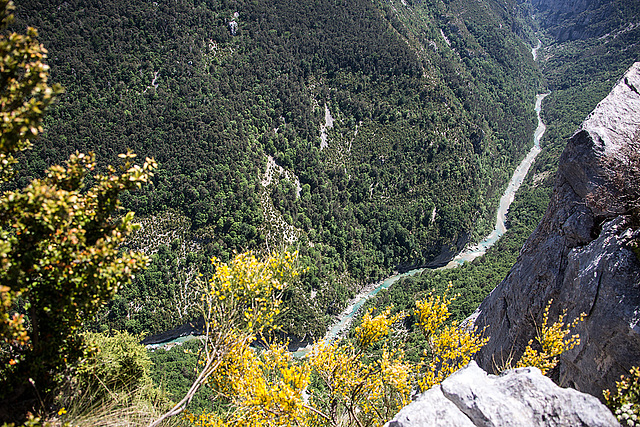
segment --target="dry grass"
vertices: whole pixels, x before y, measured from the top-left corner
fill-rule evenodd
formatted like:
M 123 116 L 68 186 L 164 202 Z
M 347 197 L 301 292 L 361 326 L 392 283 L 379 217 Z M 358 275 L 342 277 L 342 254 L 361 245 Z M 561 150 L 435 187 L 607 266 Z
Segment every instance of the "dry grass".
M 64 393 L 59 398 L 59 405 L 60 409 L 56 415 L 49 418 L 47 422 L 53 426 L 61 426 L 130 427 L 147 426 L 160 417 L 170 406 L 170 401 L 158 390 L 151 385 L 145 385 L 129 391 L 114 392 L 109 390 L 105 394 L 103 387 L 82 392 L 76 390 L 71 392 Z M 185 425 L 177 416 L 175 419 L 169 419 L 160 425 L 168 427 Z

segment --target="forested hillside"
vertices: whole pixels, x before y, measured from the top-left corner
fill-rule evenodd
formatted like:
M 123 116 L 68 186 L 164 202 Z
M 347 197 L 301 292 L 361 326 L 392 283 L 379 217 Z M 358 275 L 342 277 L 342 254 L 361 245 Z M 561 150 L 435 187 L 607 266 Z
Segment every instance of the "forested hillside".
M 508 232 L 483 257 L 453 270 L 428 271 L 399 282 L 388 291 L 367 303 L 373 306 L 394 305 L 397 310 L 409 309 L 414 299 L 422 297 L 435 289 L 439 294 L 451 286 L 450 292 L 461 295 L 452 305 L 452 314 L 460 321 L 470 316 L 489 293 L 506 277 L 516 260 L 524 243 L 538 225 L 547 207 L 554 184 L 559 157 L 569 139 L 586 117 L 607 94 L 633 63 L 640 60 L 640 4 L 636 2 L 614 1 L 602 2 L 588 1 L 580 4 L 551 0 L 521 1 L 523 9 L 534 18 L 533 24 L 543 44 L 538 52 L 538 62 L 543 74 L 541 91 L 551 92 L 543 101 L 542 117 L 547 127 L 541 143 L 542 149 L 508 212 Z M 414 331 L 415 319 L 409 318 L 406 322 L 414 357 L 426 345 Z
M 299 248 L 306 276 L 287 296 L 291 308 L 284 328 L 297 335 L 320 336 L 330 318 L 362 284 L 373 281 L 400 267 L 440 262 L 466 243 L 469 237 L 484 234 L 492 225 L 496 201 L 511 172 L 530 144 L 534 126 L 533 99 L 539 78 L 529 49 L 534 41 L 516 3 L 510 0 L 393 2 L 344 1 L 142 1 L 25 0 L 18 3 L 16 29 L 34 25 L 48 51 L 52 78 L 67 90 L 46 120 L 46 134 L 24 158 L 18 186 L 41 174 L 46 165 L 63 162 L 73 151 L 94 151 L 101 165 L 128 149 L 157 160 L 160 167 L 150 186 L 125 198 L 125 204 L 142 218 L 144 227 L 128 246 L 153 253 L 153 265 L 119 293 L 94 327 L 154 333 L 190 320 L 198 271 L 206 272 L 211 255 L 227 260 L 233 251 L 268 250 L 289 246 Z

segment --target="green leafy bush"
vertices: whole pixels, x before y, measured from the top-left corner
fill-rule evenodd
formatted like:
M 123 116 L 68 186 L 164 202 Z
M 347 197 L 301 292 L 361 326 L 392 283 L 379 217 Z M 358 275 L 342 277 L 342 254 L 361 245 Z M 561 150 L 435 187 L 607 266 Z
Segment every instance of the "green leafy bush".
M 149 374 L 152 363 L 146 349 L 141 343 L 142 336 L 117 331 L 111 336 L 100 333 L 84 333 L 83 337 L 87 347 L 86 355 L 78 367 L 77 377 L 82 387 L 101 389 L 103 393 L 132 389 L 151 383 L 151 379 Z
M 42 131 L 43 114 L 61 90 L 58 85 L 48 86 L 47 50 L 38 42 L 36 29 L 28 28 L 27 35 L 12 33 L 0 36 L 0 185 L 2 191 L 0 198 L 0 412 L 3 418 L 23 420 L 28 411 L 34 412 L 36 401 L 42 409 L 53 400 L 55 388 L 61 384 L 83 352 L 80 329 L 86 319 L 92 317 L 134 273 L 147 266 L 148 258 L 140 252 L 122 251 L 120 246 L 128 234 L 138 227 L 133 222 L 133 212 L 121 213 L 119 194 L 139 187 L 149 181 L 157 165 L 149 158 L 142 167 L 133 164 L 134 153 L 120 154 L 123 161 L 119 171 L 110 165 L 94 175 L 95 157 L 77 152 L 71 154 L 65 166 L 50 166 L 41 179 L 30 179 L 21 186 L 15 180 L 13 167 Z M 13 20 L 11 0 L 0 0 L 0 31 Z

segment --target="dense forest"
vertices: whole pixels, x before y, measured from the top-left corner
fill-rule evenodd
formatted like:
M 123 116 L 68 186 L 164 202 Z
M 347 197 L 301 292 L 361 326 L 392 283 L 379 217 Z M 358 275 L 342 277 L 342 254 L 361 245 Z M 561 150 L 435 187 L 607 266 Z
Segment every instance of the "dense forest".
M 46 165 L 61 162 L 73 151 L 95 151 L 99 165 L 130 149 L 142 156 L 153 156 L 160 166 L 150 186 L 123 199 L 146 225 L 128 245 L 153 254 L 153 265 L 123 290 L 95 322 L 95 329 L 154 333 L 175 326 L 194 316 L 192 305 L 198 272 L 207 272 L 211 255 L 227 260 L 234 251 L 264 251 L 290 246 L 298 248 L 307 273 L 296 289 L 289 290 L 288 332 L 317 337 L 358 288 L 399 268 L 439 262 L 491 228 L 495 205 L 511 171 L 528 148 L 534 124 L 533 97 L 540 80 L 529 50 L 534 41 L 516 2 L 503 0 L 470 5 L 463 1 L 434 1 L 393 3 L 358 0 L 349 2 L 147 1 L 116 2 L 22 0 L 14 27 L 36 26 L 48 51 L 53 81 L 61 83 L 66 91 L 46 120 L 46 134 L 24 158 L 18 186 L 39 175 Z
M 82 320 L 88 329 L 112 333 L 106 340 L 130 340 L 144 366 L 144 381 L 162 389 L 162 399 L 178 400 L 194 381 L 198 342 L 147 352 L 136 343 L 144 336 L 172 328 L 195 318 L 200 286 L 212 275 L 211 256 L 227 261 L 237 252 L 299 249 L 301 280 L 286 292 L 285 332 L 309 339 L 321 337 L 332 317 L 359 288 L 392 272 L 420 265 L 439 266 L 468 242 L 486 234 L 493 225 L 496 202 L 512 171 L 530 145 L 534 126 L 533 93 L 549 90 L 542 116 L 548 126 L 542 152 L 508 212 L 508 232 L 484 257 L 452 270 L 430 270 L 399 282 L 368 305 L 409 313 L 394 333 L 408 360 L 417 360 L 426 343 L 416 326 L 414 302 L 432 292 L 459 294 L 450 308 L 456 321 L 464 320 L 512 267 L 522 245 L 544 214 L 553 185 L 557 159 L 570 135 L 628 67 L 640 58 L 639 4 L 620 0 L 563 17 L 559 10 L 534 8 L 545 2 L 496 0 L 482 3 L 460 0 L 315 2 L 178 0 L 117 2 L 24 0 L 18 5 L 16 31 L 35 25 L 49 53 L 52 78 L 66 89 L 46 119 L 46 134 L 19 159 L 17 180 L 6 187 L 24 187 L 50 164 L 63 163 L 73 151 L 95 152 L 100 169 L 127 149 L 160 162 L 149 186 L 123 195 L 125 207 L 136 211 L 142 226 L 121 249 L 140 249 L 151 256 L 149 268 L 136 274 L 94 318 Z M 196 413 L 217 404 L 209 391 L 203 389 L 190 407 Z M 543 43 L 535 63 L 530 50 L 539 38 Z M 87 373 L 103 364 L 96 352 Z M 131 366 L 125 347 L 123 366 Z M 143 335 L 119 334 L 118 329 Z
M 509 210 L 507 218 L 507 233 L 483 256 L 454 270 L 426 270 L 422 274 L 404 279 L 376 298 L 367 302 L 368 306 L 394 306 L 397 311 L 410 309 L 414 300 L 423 297 L 433 290 L 440 295 L 450 286 L 449 293 L 460 295 L 451 306 L 454 319 L 461 321 L 471 315 L 491 290 L 505 278 L 518 256 L 521 247 L 540 221 L 547 207 L 554 184 L 557 163 L 567 141 L 597 104 L 606 96 L 628 68 L 635 62 L 640 60 L 640 27 L 631 23 L 640 16 L 640 4 L 616 1 L 602 4 L 595 11 L 616 10 L 615 14 L 599 14 L 592 25 L 575 26 L 576 17 L 571 14 L 566 15 L 567 20 L 558 19 L 558 13 L 551 8 L 542 10 L 532 8 L 528 1 L 523 7 L 537 17 L 531 25 L 537 30 L 536 36 L 545 41 L 538 53 L 538 63 L 543 73 L 542 90 L 549 92 L 543 103 L 542 118 L 547 128 L 541 143 L 543 148 L 532 167 Z M 404 322 L 408 332 L 407 342 L 415 358 L 425 346 L 419 334 L 413 333 L 415 319 L 410 317 Z M 583 18 L 595 12 L 589 8 L 579 15 Z M 574 32 L 559 31 L 563 28 Z

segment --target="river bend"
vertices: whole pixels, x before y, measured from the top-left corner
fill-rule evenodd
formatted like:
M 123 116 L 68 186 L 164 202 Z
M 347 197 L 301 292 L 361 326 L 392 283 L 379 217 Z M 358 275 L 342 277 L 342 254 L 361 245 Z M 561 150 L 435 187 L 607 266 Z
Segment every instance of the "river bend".
M 521 185 L 535 159 L 541 150 L 540 141 L 546 129 L 545 125 L 542 121 L 540 116 L 543 99 L 550 93 L 536 94 L 535 108 L 538 124 L 533 136 L 533 146 L 514 172 L 501 198 L 497 212 L 494 230 L 479 243 L 469 246 L 453 258 L 444 268 L 453 268 L 485 254 L 488 249 L 495 244 L 502 235 L 506 232 L 505 219 L 509 208 L 514 199 L 515 194 Z M 338 317 L 333 326 L 328 329 L 324 339 L 332 339 L 338 337 L 348 329 L 354 317 L 362 306 L 369 298 L 373 297 L 383 289 L 387 289 L 401 278 L 421 273 L 426 269 L 421 268 L 394 275 L 382 281 L 369 285 L 350 301 L 347 307 Z M 295 357 L 302 357 L 310 351 L 310 345 L 294 352 Z

